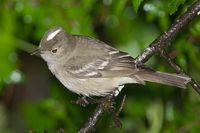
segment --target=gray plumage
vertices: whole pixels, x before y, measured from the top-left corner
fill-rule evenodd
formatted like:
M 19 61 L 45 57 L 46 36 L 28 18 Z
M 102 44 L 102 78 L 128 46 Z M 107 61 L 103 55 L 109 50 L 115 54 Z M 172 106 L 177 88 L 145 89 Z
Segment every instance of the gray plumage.
M 143 84 L 147 81 L 153 82 L 185 88 L 186 84 L 190 81 L 189 77 L 182 75 L 165 73 L 161 72 L 157 72 L 147 68 L 144 66 L 138 67 L 134 64 L 134 60 L 129 54 L 120 51 L 96 39 L 79 35 L 72 35 L 67 33 L 61 28 L 53 28 L 46 32 L 40 43 L 39 47 L 37 51 L 41 56 L 47 63 L 49 68 L 54 75 L 59 79 L 62 84 L 70 90 L 78 94 L 86 96 L 103 96 L 115 91 L 118 87 L 123 88 L 124 84 L 132 83 L 136 83 Z

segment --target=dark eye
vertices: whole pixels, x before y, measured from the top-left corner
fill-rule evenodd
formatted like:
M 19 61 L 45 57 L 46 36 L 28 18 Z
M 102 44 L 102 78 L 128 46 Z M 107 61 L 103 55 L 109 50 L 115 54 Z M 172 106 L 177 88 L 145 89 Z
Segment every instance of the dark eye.
M 56 53 L 57 51 L 57 49 L 55 49 L 51 50 L 52 53 Z

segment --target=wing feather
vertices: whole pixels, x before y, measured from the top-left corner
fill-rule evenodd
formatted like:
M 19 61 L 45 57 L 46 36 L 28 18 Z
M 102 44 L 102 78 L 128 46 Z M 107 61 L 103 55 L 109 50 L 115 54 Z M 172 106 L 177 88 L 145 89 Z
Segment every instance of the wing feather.
M 99 78 L 114 77 L 121 76 L 119 77 L 127 76 L 134 73 L 138 71 L 139 70 L 135 69 L 134 60 L 130 55 L 124 52 L 122 52 L 98 40 L 87 37 L 82 36 L 78 36 L 77 38 L 76 51 L 72 57 L 72 58 L 68 59 L 66 67 L 66 70 L 75 76 L 79 78 Z

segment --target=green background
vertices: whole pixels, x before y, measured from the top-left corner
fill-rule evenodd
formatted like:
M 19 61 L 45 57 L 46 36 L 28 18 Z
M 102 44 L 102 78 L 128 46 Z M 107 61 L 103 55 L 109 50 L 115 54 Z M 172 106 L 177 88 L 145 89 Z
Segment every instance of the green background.
M 86 107 L 81 107 L 70 102 L 76 100 L 78 96 L 65 88 L 50 72 L 45 62 L 40 57 L 30 56 L 30 52 L 34 50 L 39 44 L 41 38 L 46 30 L 55 26 L 62 26 L 68 33 L 85 35 L 97 38 L 121 50 L 130 53 L 134 58 L 157 37 L 171 25 L 174 20 L 184 13 L 187 9 L 194 1 L 190 0 L 127 0 L 46 0 L 0 0 L 0 133 L 20 133 L 32 130 L 39 133 L 44 131 L 45 129 L 52 133 L 57 131 L 62 128 L 68 133 L 72 133 L 77 132 L 94 110 L 97 105 L 90 105 Z M 114 124 L 112 118 L 109 114 L 104 115 L 97 124 L 96 128 L 96 132 L 137 133 L 170 133 L 174 132 L 181 133 L 185 132 L 196 133 L 200 132 L 200 97 L 189 85 L 187 89 L 183 89 L 152 83 L 148 83 L 144 86 L 135 84 L 126 86 L 117 98 L 117 108 L 125 93 L 127 97 L 124 108 L 120 115 L 123 125 L 121 129 L 114 128 Z M 179 64 L 184 71 L 196 79 L 200 81 L 200 20 L 198 15 L 171 43 L 171 46 L 166 50 L 173 56 L 176 63 Z M 148 61 L 147 65 L 157 70 L 168 72 L 174 72 L 159 55 L 156 55 Z

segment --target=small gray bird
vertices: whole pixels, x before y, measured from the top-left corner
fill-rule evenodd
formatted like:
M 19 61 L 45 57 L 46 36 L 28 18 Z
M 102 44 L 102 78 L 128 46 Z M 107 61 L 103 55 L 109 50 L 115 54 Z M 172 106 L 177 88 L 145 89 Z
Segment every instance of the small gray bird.
M 53 28 L 47 31 L 44 35 L 37 50 L 32 54 L 40 54 L 43 59 L 47 62 L 48 66 L 51 71 L 59 80 L 64 86 L 74 93 L 79 94 L 85 96 L 104 96 L 111 93 L 118 94 L 124 86 L 124 84 L 133 83 L 145 84 L 145 81 L 155 82 L 157 83 L 180 87 L 185 88 L 187 84 L 191 79 L 185 75 L 173 74 L 165 73 L 152 70 L 142 65 L 137 67 L 134 63 L 134 59 L 128 54 L 110 46 L 105 43 L 93 38 L 88 37 L 79 35 L 73 35 L 66 33 L 62 28 L 58 27 L 57 28 Z

